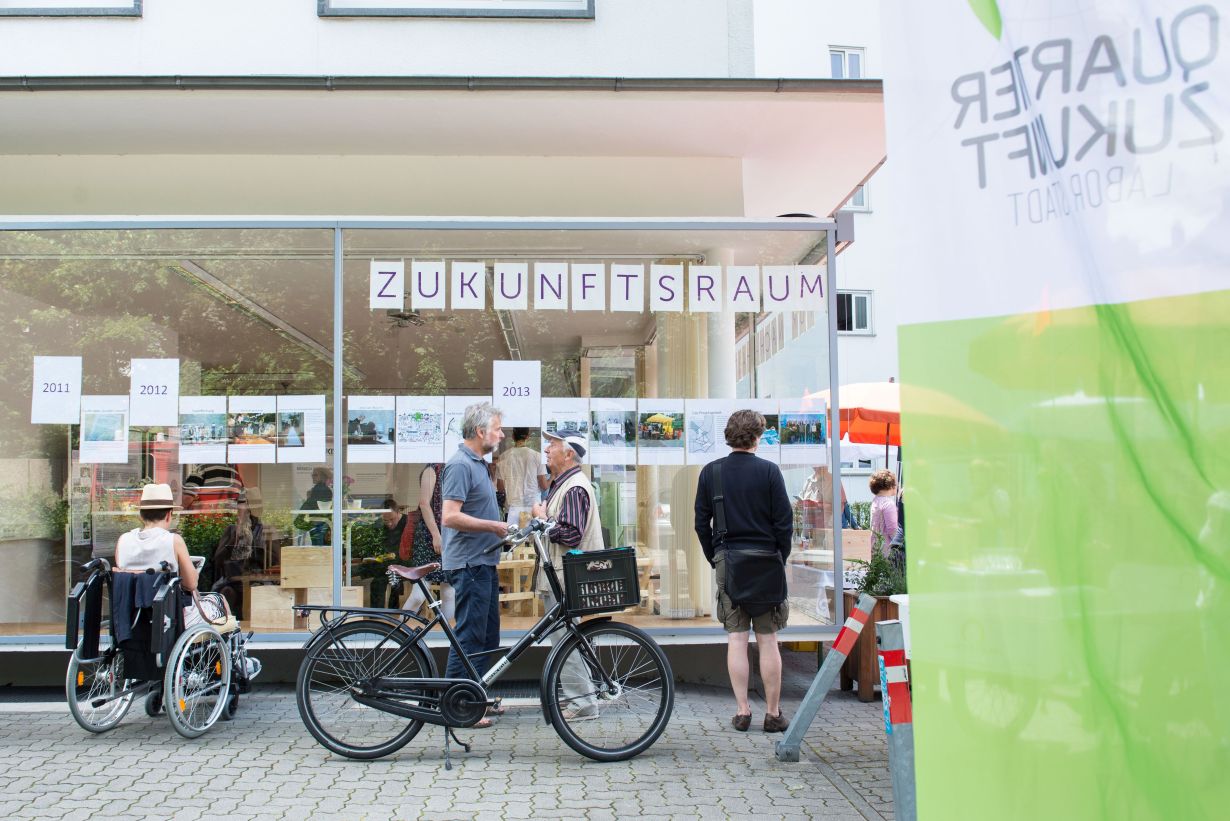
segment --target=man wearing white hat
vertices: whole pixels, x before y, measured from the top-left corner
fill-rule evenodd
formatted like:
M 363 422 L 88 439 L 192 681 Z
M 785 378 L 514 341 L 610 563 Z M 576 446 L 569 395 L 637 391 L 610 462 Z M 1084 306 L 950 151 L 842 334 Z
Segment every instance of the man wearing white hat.
M 143 487 L 138 509 L 143 526 L 122 534 L 117 543 L 114 562 L 117 569 L 136 571 L 148 569 L 160 570 L 162 561 L 178 569 L 181 586 L 186 591 L 196 590 L 198 572 L 191 561 L 185 542 L 179 535 L 170 532 L 171 521 L 176 508 L 173 492 L 168 484 L 148 484 Z
M 549 551 L 551 560 L 562 580 L 562 554 L 573 549 L 588 551 L 603 549 L 601 525 L 597 503 L 590 480 L 581 469 L 587 446 L 586 437 L 577 430 L 565 428 L 556 432 L 543 431 L 543 436 L 549 440 L 547 451 L 548 468 L 553 478 L 546 502 L 534 505 L 532 512 L 535 517 L 548 517 L 556 520 L 557 525 L 550 535 Z M 572 655 L 565 664 L 561 683 L 568 706 L 563 713 L 569 722 L 599 717 L 597 703 L 593 694 L 595 690 L 584 663 L 578 656 Z M 555 598 L 540 573 L 538 587 L 548 611 L 555 603 Z M 553 645 L 565 636 L 558 630 L 548 637 Z

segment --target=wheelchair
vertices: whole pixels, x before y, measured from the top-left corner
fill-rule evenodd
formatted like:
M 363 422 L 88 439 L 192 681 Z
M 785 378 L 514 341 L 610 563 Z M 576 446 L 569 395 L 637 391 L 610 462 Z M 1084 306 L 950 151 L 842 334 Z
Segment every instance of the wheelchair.
M 198 738 L 219 720 L 230 720 L 237 712 L 240 694 L 249 692 L 251 681 L 260 671 L 260 662 L 246 654 L 246 637 L 232 615 L 219 625 L 203 622 L 184 627 L 184 607 L 191 603 L 191 595 L 182 590 L 177 573 L 164 561 L 161 571 L 148 570 L 140 573 L 113 571 L 106 559 L 97 558 L 82 567 L 87 577 L 73 588 L 67 599 L 66 648 L 73 651 L 65 681 L 70 714 L 85 731 L 102 734 L 118 725 L 138 696 L 144 696 L 146 714 L 155 718 L 164 707 L 174 729 L 185 738 Z M 104 597 L 109 611 L 104 619 Z

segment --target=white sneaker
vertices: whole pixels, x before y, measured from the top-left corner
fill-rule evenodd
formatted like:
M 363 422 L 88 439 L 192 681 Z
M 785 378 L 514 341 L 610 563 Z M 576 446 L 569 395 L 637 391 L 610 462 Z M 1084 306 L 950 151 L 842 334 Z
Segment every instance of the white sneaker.
M 261 664 L 258 660 L 244 655 L 245 676 L 249 681 L 255 678 L 260 672 L 262 668 Z

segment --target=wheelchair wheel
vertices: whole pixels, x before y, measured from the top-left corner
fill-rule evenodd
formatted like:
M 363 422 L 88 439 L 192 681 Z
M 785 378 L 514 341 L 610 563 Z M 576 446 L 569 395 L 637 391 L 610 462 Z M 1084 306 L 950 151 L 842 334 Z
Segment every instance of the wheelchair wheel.
M 144 705 L 146 714 L 151 717 L 157 717 L 162 709 L 163 694 L 160 689 L 155 688 L 150 691 L 145 700 Z
M 225 721 L 229 721 L 233 719 L 237 712 L 239 703 L 239 693 L 233 690 L 232 695 L 230 695 L 226 702 L 226 708 L 222 711 L 221 720 Z
M 169 656 L 164 679 L 164 705 L 173 726 L 178 733 L 187 738 L 199 737 L 215 723 L 226 708 L 230 694 L 231 662 L 226 639 L 216 630 L 206 625 L 199 625 L 181 634 Z
M 74 651 L 67 671 L 66 684 L 67 700 L 72 716 L 83 729 L 95 733 L 102 733 L 115 727 L 128 712 L 135 694 L 130 692 L 123 694 L 127 684 L 124 675 L 123 654 L 114 648 L 100 648 L 101 658 L 83 661 L 80 656 L 80 648 Z

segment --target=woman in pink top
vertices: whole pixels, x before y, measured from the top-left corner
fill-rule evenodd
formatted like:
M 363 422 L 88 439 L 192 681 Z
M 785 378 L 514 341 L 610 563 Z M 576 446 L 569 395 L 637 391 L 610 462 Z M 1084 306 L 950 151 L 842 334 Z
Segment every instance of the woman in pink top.
M 898 521 L 896 501 L 896 493 L 897 483 L 894 475 L 891 471 L 883 469 L 873 473 L 869 481 L 870 490 L 875 495 L 871 505 L 870 524 L 872 535 L 872 545 L 874 550 L 880 550 L 887 546 L 898 530 Z

